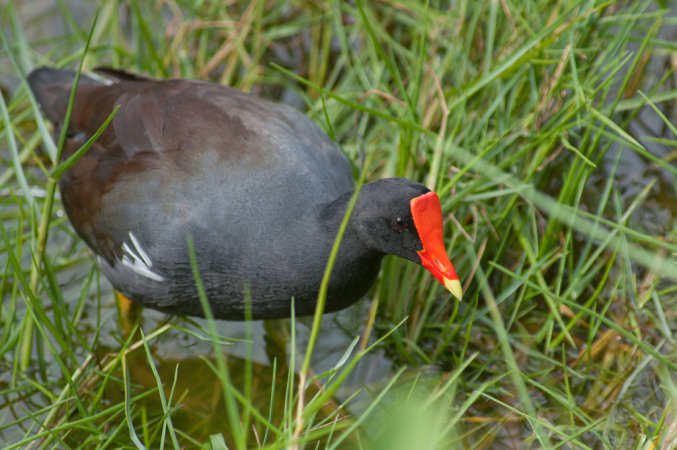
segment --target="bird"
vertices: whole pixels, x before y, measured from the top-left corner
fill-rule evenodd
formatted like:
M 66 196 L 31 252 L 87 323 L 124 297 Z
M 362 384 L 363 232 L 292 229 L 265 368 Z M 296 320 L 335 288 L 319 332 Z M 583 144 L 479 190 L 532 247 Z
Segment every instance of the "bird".
M 76 233 L 96 255 L 100 269 L 116 291 L 136 304 L 172 314 L 205 317 L 193 268 L 197 269 L 214 318 L 228 320 L 287 318 L 293 313 L 300 316 L 313 315 L 329 254 L 356 188 L 350 163 L 341 150 L 313 121 L 292 107 L 211 82 L 188 79 L 157 79 L 112 68 L 101 68 L 79 79 L 61 159 L 69 157 L 94 135 L 116 107 L 120 107 L 108 126 L 84 155 L 60 177 L 59 188 L 64 209 Z M 462 299 L 461 283 L 444 247 L 442 210 L 438 195 L 420 183 L 403 178 L 383 178 L 363 184 L 345 229 L 328 283 L 325 313 L 344 309 L 364 297 L 377 278 L 384 255 L 392 254 L 423 266 L 456 298 Z M 56 136 L 64 126 L 75 71 L 40 66 L 29 74 L 27 82 L 45 117 L 53 123 Z M 191 264 L 191 247 L 196 261 Z

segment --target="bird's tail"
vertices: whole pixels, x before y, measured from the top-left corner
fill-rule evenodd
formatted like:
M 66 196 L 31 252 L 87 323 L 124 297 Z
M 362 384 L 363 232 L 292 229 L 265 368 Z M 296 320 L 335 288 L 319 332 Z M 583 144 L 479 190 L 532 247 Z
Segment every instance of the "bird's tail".
M 71 88 L 75 78 L 75 71 L 42 67 L 36 69 L 29 74 L 27 79 L 30 88 L 48 119 L 57 124 L 63 116 L 67 106 Z M 100 84 L 96 81 L 83 75 L 80 79 L 79 86 L 95 84 Z

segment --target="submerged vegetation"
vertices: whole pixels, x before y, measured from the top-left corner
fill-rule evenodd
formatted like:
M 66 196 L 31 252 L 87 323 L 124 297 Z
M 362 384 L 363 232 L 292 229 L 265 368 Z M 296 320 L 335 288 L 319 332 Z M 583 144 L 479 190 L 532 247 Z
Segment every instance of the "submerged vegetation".
M 0 440 L 5 448 L 127 447 L 443 449 L 456 448 L 674 448 L 677 444 L 677 128 L 676 19 L 664 2 L 505 0 L 319 2 L 139 0 L 35 2 L 0 1 L 2 40 L 0 48 L 0 329 Z M 366 180 L 398 175 L 424 182 L 439 193 L 446 214 L 446 242 L 465 288 L 464 302 L 458 304 L 421 267 L 393 258 L 387 259 L 377 284 L 357 307 L 322 321 L 315 350 L 307 351 L 309 320 L 266 323 L 238 324 L 165 317 L 152 311 L 144 311 L 141 332 L 127 333 L 117 326 L 113 294 L 86 246 L 75 236 L 62 212 L 56 182 L 64 167 L 55 161 L 59 145 L 27 92 L 24 76 L 38 65 L 76 68 L 81 62 L 85 71 L 105 64 L 152 76 L 209 79 L 291 105 L 303 110 L 342 146 L 359 176 L 364 151 Z M 317 352 L 334 344 L 321 358 Z

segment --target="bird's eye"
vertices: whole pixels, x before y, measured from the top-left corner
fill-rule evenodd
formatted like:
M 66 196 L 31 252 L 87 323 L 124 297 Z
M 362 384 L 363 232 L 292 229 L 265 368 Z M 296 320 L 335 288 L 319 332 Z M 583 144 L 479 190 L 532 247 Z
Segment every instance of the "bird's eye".
M 400 217 L 398 217 L 393 220 L 392 224 L 394 229 L 401 232 L 407 228 L 407 223 Z

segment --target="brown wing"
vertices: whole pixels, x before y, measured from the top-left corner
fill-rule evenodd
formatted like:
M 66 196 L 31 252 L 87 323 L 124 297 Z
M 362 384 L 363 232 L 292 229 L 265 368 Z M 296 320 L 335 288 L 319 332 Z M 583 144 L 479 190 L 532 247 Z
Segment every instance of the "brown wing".
M 333 199 L 352 188 L 352 175 L 347 161 L 336 147 L 317 126 L 300 113 L 287 106 L 273 103 L 220 85 L 190 80 L 151 80 L 109 71 L 117 80 L 108 85 L 83 77 L 76 96 L 64 158 L 76 151 L 99 128 L 116 106 L 121 107 L 112 122 L 96 143 L 60 180 L 63 203 L 76 230 L 92 249 L 111 263 L 120 257 L 121 240 L 134 224 L 118 220 L 115 224 L 128 230 L 111 230 L 110 221 L 97 219 L 107 193 L 122 179 L 137 178 L 128 190 L 130 195 L 142 195 L 149 190 L 140 185 L 158 182 L 170 182 L 175 176 L 202 177 L 198 170 L 204 170 L 204 162 L 214 160 L 217 170 L 255 174 L 260 177 L 262 192 L 268 192 L 264 186 L 292 186 L 301 192 L 314 192 L 314 197 L 305 200 L 323 202 Z M 47 116 L 58 126 L 62 122 L 73 77 L 72 72 L 40 69 L 29 76 L 29 82 Z

